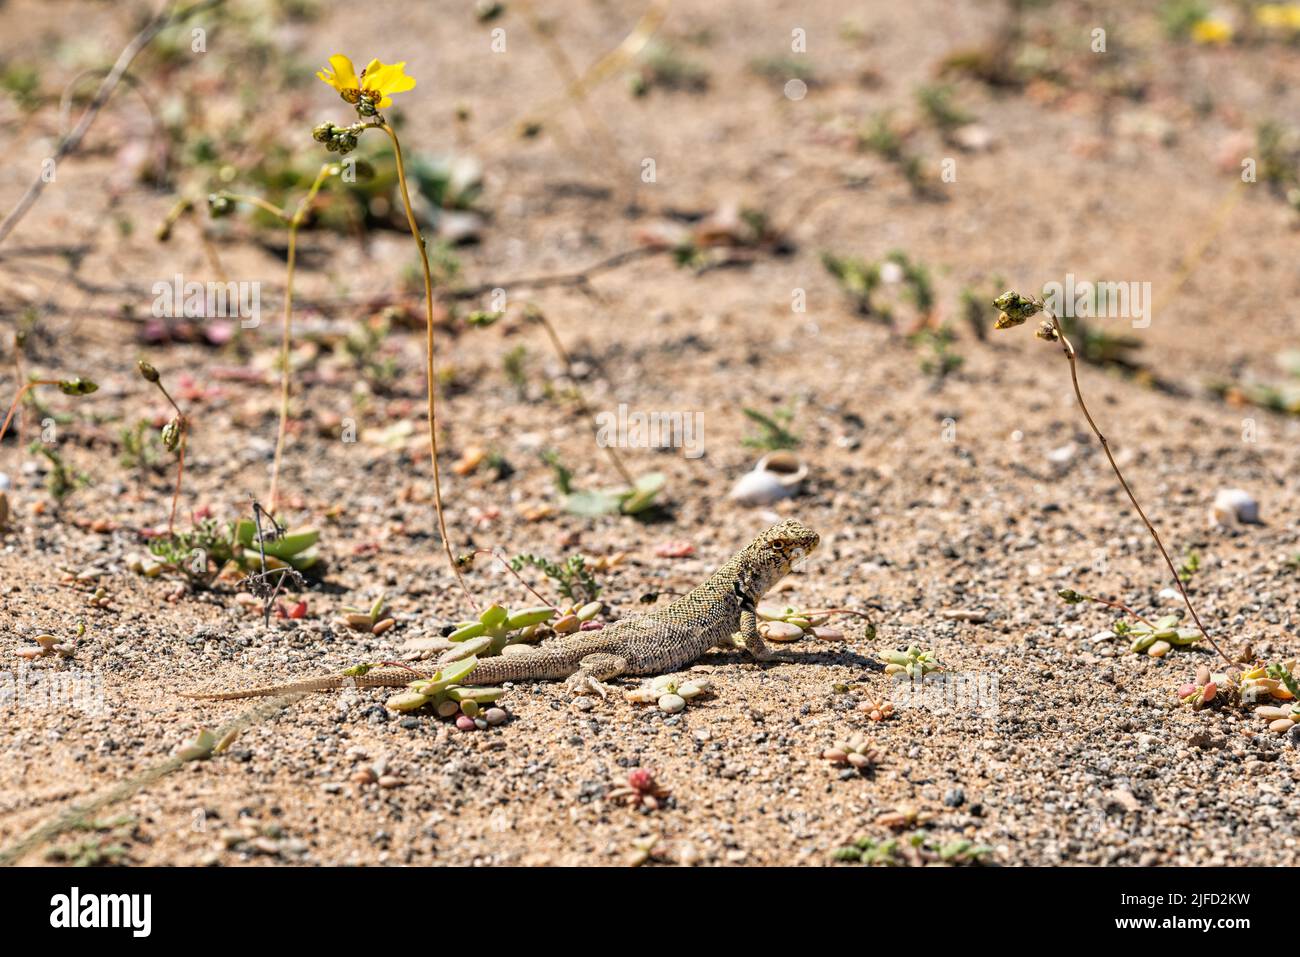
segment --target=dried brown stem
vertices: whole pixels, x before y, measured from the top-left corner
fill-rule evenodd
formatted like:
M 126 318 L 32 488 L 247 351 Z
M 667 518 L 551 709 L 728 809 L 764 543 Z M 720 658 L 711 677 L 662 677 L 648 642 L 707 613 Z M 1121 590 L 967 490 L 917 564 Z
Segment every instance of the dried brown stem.
M 1182 597 L 1187 608 L 1202 635 L 1231 667 L 1232 662 L 1215 640 L 1209 635 L 1193 605 L 1161 538 L 1139 503 L 1118 465 L 1111 451 L 1107 440 L 1095 422 L 1082 395 L 1077 373 L 1077 361 L 1074 347 L 1066 335 L 1057 317 L 1049 311 L 1043 310 L 1051 321 L 1069 363 L 1073 388 L 1081 410 L 1091 429 L 1098 439 L 1112 469 L 1134 508 L 1156 544 Z
M 159 379 L 154 383 L 176 412 L 180 434 L 178 448 L 178 467 L 169 516 L 168 534 L 174 536 L 174 523 L 184 471 L 185 456 L 189 427 L 189 420 L 172 397 Z
M 15 397 L 0 428 L 0 441 L 2 441 L 12 419 L 24 395 L 33 388 L 40 385 L 58 385 L 58 380 L 32 380 L 22 386 Z
M 540 310 L 531 307 L 527 310 L 526 317 L 542 325 L 554 350 L 564 366 L 566 374 L 571 374 L 572 361 L 552 324 Z M 604 450 L 614 466 L 629 487 L 634 488 L 637 483 L 615 448 L 611 445 L 605 445 Z M 574 393 L 581 412 L 586 419 L 591 420 L 595 417 L 580 387 L 574 379 Z
M 183 8 L 178 2 L 170 4 L 150 21 L 123 49 L 114 65 L 101 82 L 92 100 L 74 128 L 60 139 L 51 159 L 55 164 L 76 150 L 100 112 L 124 77 L 131 64 L 139 54 L 169 23 L 181 21 L 195 13 L 219 4 L 221 0 L 200 0 Z M 48 180 L 44 170 L 35 179 L 0 225 L 0 244 L 4 241 L 39 198 Z
M 274 514 L 277 507 L 278 485 L 284 445 L 286 440 L 291 384 L 290 354 L 293 284 L 296 260 L 296 247 L 297 233 L 311 203 L 334 168 L 333 164 L 323 164 L 308 192 L 299 203 L 288 223 L 288 242 L 286 266 L 286 285 L 283 312 L 280 358 L 281 368 L 281 383 L 279 417 L 269 497 L 269 513 Z M 253 197 L 239 197 L 256 204 L 284 218 L 284 212 L 271 204 Z
M 544 597 L 519 574 L 502 555 L 492 549 L 480 548 L 474 550 L 473 555 L 487 555 L 499 561 L 508 572 L 519 581 L 521 585 L 542 603 L 553 609 L 558 609 L 556 603 Z
M 25 377 L 23 358 L 24 342 L 24 335 L 16 330 L 14 336 L 14 359 L 16 378 L 16 382 L 22 382 Z M 26 421 L 25 415 L 16 426 L 18 443 L 21 447 L 23 443 Z
M 476 286 L 461 288 L 443 293 L 448 297 L 461 300 L 476 298 L 499 289 L 529 288 L 533 289 L 565 287 L 591 288 L 591 277 L 634 261 L 672 252 L 670 248 L 650 246 L 640 246 L 617 253 L 575 272 L 546 275 L 482 283 Z
M 1089 595 L 1083 595 L 1087 600 L 1110 607 L 1123 612 L 1147 625 L 1153 632 L 1158 630 L 1152 622 L 1121 601 L 1108 599 L 1097 596 Z

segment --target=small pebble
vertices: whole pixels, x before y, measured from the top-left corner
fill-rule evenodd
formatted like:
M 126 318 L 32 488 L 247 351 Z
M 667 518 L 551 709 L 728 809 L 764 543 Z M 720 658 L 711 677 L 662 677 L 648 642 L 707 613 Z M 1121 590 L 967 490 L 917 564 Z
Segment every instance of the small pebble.
M 781 621 L 764 622 L 760 630 L 764 637 L 772 641 L 779 642 L 795 641 L 802 637 L 804 633 L 802 628 L 794 624 Z
M 498 707 L 492 707 L 485 711 L 483 717 L 487 724 L 491 726 L 497 726 L 503 724 L 508 718 L 508 714 L 505 710 Z
M 473 718 L 462 714 L 456 718 L 456 726 L 459 730 L 467 732 L 476 730 L 476 725 Z
M 663 711 L 670 714 L 675 714 L 680 712 L 686 708 L 686 700 L 679 695 L 670 693 L 661 696 L 658 700 L 658 707 Z
M 1063 465 L 1071 461 L 1074 457 L 1077 451 L 1077 447 L 1073 442 L 1068 444 L 1058 447 L 1048 452 L 1047 459 L 1054 464 Z

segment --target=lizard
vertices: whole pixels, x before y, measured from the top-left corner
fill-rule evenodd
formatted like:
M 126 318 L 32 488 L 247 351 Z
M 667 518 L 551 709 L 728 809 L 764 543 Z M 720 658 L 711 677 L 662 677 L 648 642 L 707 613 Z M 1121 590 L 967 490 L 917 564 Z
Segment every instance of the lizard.
M 744 648 L 757 661 L 771 660 L 775 655 L 757 629 L 757 601 L 820 544 L 819 535 L 797 521 L 789 520 L 768 527 L 697 587 L 654 612 L 613 622 L 602 629 L 553 638 L 524 653 L 481 658 L 471 674 L 475 685 L 538 680 L 565 680 L 567 690 L 576 695 L 593 691 L 604 697 L 609 691 L 603 682 L 622 676 L 643 676 L 671 672 L 694 662 L 712 647 L 729 645 L 738 631 Z M 283 684 L 216 693 L 190 693 L 184 697 L 211 700 L 228 700 L 345 688 L 400 687 L 437 673 L 413 668 L 377 667 L 365 671 L 324 676 Z

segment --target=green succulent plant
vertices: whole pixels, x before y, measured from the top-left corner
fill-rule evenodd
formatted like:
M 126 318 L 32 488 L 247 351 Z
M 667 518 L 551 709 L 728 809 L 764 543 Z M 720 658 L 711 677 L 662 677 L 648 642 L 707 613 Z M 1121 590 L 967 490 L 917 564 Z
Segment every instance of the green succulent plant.
M 506 646 L 533 640 L 538 637 L 538 626 L 551 620 L 558 610 L 545 605 L 513 612 L 500 605 L 490 605 L 472 622 L 461 622 L 447 638 L 462 647 L 455 650 L 459 658 L 470 658 L 476 655 L 499 655 Z
M 485 706 L 494 703 L 505 694 L 505 689 L 493 687 L 471 687 L 460 684 L 478 664 L 478 658 L 471 656 L 446 664 L 433 676 L 412 681 L 406 690 L 390 697 L 385 706 L 390 710 L 402 713 L 411 712 L 432 705 L 440 717 L 451 717 L 459 713 L 474 719 Z M 361 675 L 372 666 L 361 666 L 351 670 Z
M 943 666 L 937 661 L 932 652 L 922 650 L 917 645 L 911 645 L 904 651 L 886 649 L 879 651 L 879 657 L 886 663 L 885 673 L 900 679 L 904 677 L 915 679 L 930 673 L 943 670 Z
M 903 838 L 892 838 L 880 841 L 867 837 L 860 838 L 852 844 L 835 849 L 831 855 L 833 862 L 883 866 L 920 866 L 936 863 L 954 865 L 982 865 L 993 852 L 992 847 L 961 838 L 942 843 L 921 831 L 917 831 Z

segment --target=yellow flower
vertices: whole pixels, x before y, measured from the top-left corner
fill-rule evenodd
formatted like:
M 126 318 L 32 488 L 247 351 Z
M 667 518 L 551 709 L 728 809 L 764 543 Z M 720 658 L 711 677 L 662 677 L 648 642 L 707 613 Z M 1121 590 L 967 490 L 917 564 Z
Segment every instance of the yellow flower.
M 1231 41 L 1233 34 L 1232 26 L 1223 20 L 1206 19 L 1196 22 L 1191 31 L 1191 36 L 1196 42 L 1204 44 L 1225 44 Z
M 406 92 L 416 86 L 416 80 L 404 73 L 405 61 L 387 65 L 374 58 L 358 76 L 350 59 L 342 54 L 336 54 L 328 59 L 333 72 L 317 71 L 318 78 L 335 88 L 346 102 L 357 104 L 364 96 L 376 109 L 386 108 L 392 104 L 391 94 Z
M 1257 22 L 1267 28 L 1300 31 L 1300 4 L 1293 3 L 1289 4 L 1265 4 L 1257 8 L 1255 14 Z

